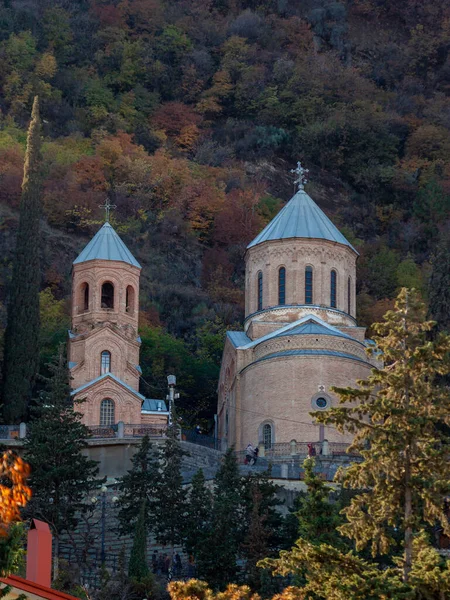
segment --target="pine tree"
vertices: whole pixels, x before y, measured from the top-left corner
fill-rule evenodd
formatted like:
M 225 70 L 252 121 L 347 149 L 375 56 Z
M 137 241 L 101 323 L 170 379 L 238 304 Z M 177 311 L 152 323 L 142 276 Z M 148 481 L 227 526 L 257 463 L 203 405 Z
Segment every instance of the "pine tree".
M 436 253 L 432 260 L 432 271 L 429 284 L 429 314 L 430 318 L 436 321 L 436 329 L 439 331 L 445 331 L 450 333 L 450 298 L 449 294 L 450 286 L 450 235 L 447 239 L 443 239 L 438 246 Z
M 149 571 L 147 563 L 147 517 L 147 512 L 146 507 L 147 501 L 143 500 L 139 513 L 138 519 L 136 524 L 128 571 L 129 577 L 138 582 L 143 580 L 149 576 Z
M 413 540 L 425 523 L 432 525 L 439 523 L 446 534 L 450 535 L 450 526 L 445 512 L 443 499 L 450 489 L 450 464 L 448 458 L 449 431 L 440 424 L 450 425 L 450 406 L 448 390 L 436 383 L 436 376 L 450 371 L 450 336 L 441 334 L 432 343 L 427 339 L 434 322 L 425 321 L 425 307 L 414 290 L 403 289 L 396 299 L 395 310 L 386 313 L 384 322 L 374 326 L 376 347 L 371 351 L 383 359 L 384 365 L 373 372 L 367 381 L 358 382 L 361 388 L 334 389 L 344 405 L 314 415 L 318 422 L 334 425 L 338 430 L 353 433 L 355 437 L 350 450 L 360 452 L 364 461 L 354 464 L 343 473 L 343 484 L 347 487 L 366 491 L 353 497 L 348 507 L 344 509 L 348 522 L 338 528 L 343 534 L 355 540 L 357 551 L 370 544 L 373 556 L 386 553 L 393 544 L 392 527 L 400 528 L 404 539 L 403 578 L 406 583 L 413 567 Z
M 184 536 L 184 548 L 187 553 L 197 559 L 199 549 L 204 543 L 204 539 L 210 523 L 211 515 L 212 496 L 211 492 L 206 486 L 203 470 L 199 469 L 192 479 L 189 495 L 186 505 L 186 512 Z
M 42 395 L 41 401 L 30 424 L 29 433 L 25 443 L 25 456 L 31 467 L 30 485 L 33 495 L 28 507 L 27 513 L 45 521 L 50 525 L 57 546 L 60 534 L 64 531 L 75 527 L 78 521 L 77 514 L 87 509 L 85 499 L 93 489 L 97 488 L 101 482 L 95 479 L 98 474 L 98 463 L 83 455 L 82 450 L 87 447 L 88 428 L 81 423 L 81 414 L 75 411 L 70 395 L 69 375 L 63 349 L 61 349 L 58 358 L 49 366 L 52 376 L 48 382 L 48 391 Z M 58 556 L 58 546 L 55 550 L 55 560 Z
M 120 534 L 127 534 L 135 526 L 141 507 L 145 500 L 146 514 L 146 523 L 147 532 L 151 530 L 153 525 L 150 504 L 155 492 L 156 483 L 159 477 L 157 461 L 148 435 L 142 437 L 142 440 L 137 451 L 131 459 L 132 467 L 119 481 L 118 487 L 119 495 L 119 510 L 118 514 L 119 530 Z
M 42 164 L 41 151 L 41 128 L 38 99 L 36 96 L 33 103 L 32 116 L 28 133 L 21 198 L 19 227 L 17 235 L 16 248 L 10 292 L 4 346 L 3 381 L 3 417 L 6 423 L 17 423 L 26 418 L 39 363 L 39 329 L 40 325 L 39 310 L 40 267 L 39 263 L 41 171 Z
M 211 513 L 210 527 L 198 554 L 198 566 L 199 574 L 215 587 L 224 587 L 235 579 L 236 571 L 236 563 L 243 538 L 244 531 L 245 511 L 242 495 L 242 483 L 236 458 L 233 448 L 229 448 L 223 458 L 221 466 L 216 474 L 214 484 L 214 498 Z
M 176 425 L 168 428 L 166 440 L 158 450 L 159 474 L 152 503 L 153 529 L 158 543 L 171 546 L 171 557 L 173 565 L 174 546 L 183 543 L 186 508 L 185 492 L 183 488 L 183 480 L 181 470 L 182 458 L 185 454 L 178 439 L 178 429 Z

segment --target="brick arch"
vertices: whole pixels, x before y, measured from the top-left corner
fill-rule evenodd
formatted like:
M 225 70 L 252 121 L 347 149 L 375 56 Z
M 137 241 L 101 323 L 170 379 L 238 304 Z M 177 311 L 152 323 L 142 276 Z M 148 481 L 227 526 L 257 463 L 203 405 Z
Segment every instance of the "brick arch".
M 100 419 L 100 406 L 103 399 L 109 398 L 115 402 L 115 418 L 116 422 L 123 421 L 126 423 L 140 423 L 140 417 L 141 402 L 139 398 L 134 398 L 131 393 L 121 389 L 117 386 L 106 380 L 104 385 L 99 386 L 92 394 L 89 399 L 85 404 L 87 410 L 85 412 L 86 416 L 89 416 L 91 423 L 99 423 Z
M 122 379 L 126 366 L 126 344 L 119 341 L 110 332 L 105 332 L 106 335 L 100 336 L 87 348 L 88 352 L 89 369 L 90 373 L 90 379 L 93 379 L 99 376 L 100 372 L 100 356 L 102 351 L 106 350 L 111 353 L 111 373 Z

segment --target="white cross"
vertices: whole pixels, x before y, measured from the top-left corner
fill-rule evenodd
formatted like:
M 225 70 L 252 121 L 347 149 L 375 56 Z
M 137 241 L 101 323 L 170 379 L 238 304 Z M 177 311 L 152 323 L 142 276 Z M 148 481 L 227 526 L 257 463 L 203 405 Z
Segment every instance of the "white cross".
M 115 208 L 118 207 L 114 204 L 110 204 L 109 199 L 107 198 L 104 205 L 99 205 L 99 207 L 104 209 L 105 211 L 105 221 L 108 222 L 109 222 L 110 212 L 110 210 Z
M 298 189 L 303 191 L 304 187 L 304 183 L 305 185 L 307 183 L 306 174 L 309 173 L 309 170 L 302 167 L 300 161 L 297 162 L 297 166 L 295 169 L 291 169 L 290 171 L 291 173 L 295 173 L 297 176 L 295 180 L 294 181 L 294 185 L 298 183 Z

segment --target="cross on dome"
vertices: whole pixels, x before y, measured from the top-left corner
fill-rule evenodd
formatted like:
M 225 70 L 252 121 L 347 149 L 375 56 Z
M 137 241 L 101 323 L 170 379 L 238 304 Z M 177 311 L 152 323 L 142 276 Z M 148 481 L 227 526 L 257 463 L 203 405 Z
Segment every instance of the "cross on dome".
M 298 190 L 303 190 L 304 186 L 307 182 L 306 174 L 309 173 L 309 170 L 302 167 L 300 161 L 297 162 L 297 166 L 295 169 L 291 169 L 290 171 L 291 173 L 295 173 L 297 176 L 295 180 L 294 181 L 294 185 L 297 184 L 298 186 Z
M 110 203 L 108 197 L 105 201 L 106 202 L 102 205 L 99 205 L 99 207 L 104 209 L 105 211 L 105 222 L 109 223 L 110 211 L 110 210 L 115 208 L 118 207 L 114 204 L 112 204 Z

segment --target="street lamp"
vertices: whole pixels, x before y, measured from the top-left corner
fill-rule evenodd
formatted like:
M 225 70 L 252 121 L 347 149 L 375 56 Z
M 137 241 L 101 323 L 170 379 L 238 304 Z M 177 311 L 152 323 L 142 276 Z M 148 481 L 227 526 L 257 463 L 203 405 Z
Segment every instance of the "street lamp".
M 169 399 L 169 426 L 172 426 L 173 422 L 173 407 L 175 395 L 176 376 L 174 375 L 168 375 L 167 378 L 169 390 L 168 401 Z
M 106 521 L 106 509 L 107 507 L 106 496 L 108 489 L 106 485 L 102 485 L 100 489 L 101 495 L 101 564 L 104 565 L 106 556 L 105 547 Z M 99 499 L 95 496 L 91 498 L 91 504 L 96 505 Z M 120 499 L 116 496 L 111 498 L 112 504 L 117 503 Z

